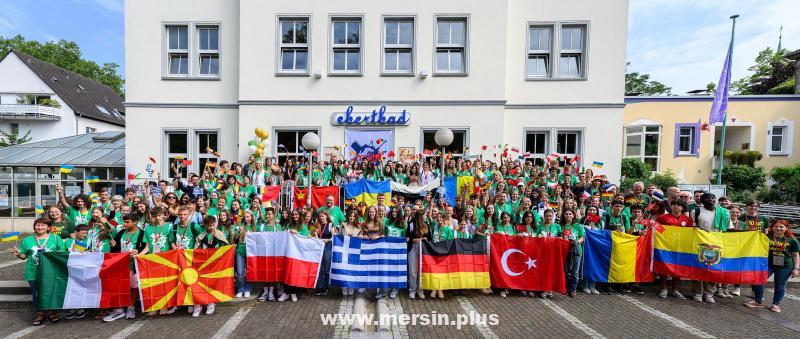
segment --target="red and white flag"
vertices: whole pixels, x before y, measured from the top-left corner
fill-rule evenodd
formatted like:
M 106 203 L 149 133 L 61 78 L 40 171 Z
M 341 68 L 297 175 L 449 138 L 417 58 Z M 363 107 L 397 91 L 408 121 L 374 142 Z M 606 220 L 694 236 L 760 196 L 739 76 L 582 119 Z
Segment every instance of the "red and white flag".
M 552 291 L 566 294 L 564 263 L 570 247 L 569 241 L 559 238 L 541 238 L 512 236 L 493 234 L 491 238 L 490 271 L 491 283 L 493 287 L 535 291 Z
M 324 242 L 314 238 L 307 238 L 287 232 L 254 232 L 246 234 L 247 264 L 247 281 L 272 282 L 282 282 L 292 286 L 303 288 L 311 288 L 315 287 L 324 248 Z

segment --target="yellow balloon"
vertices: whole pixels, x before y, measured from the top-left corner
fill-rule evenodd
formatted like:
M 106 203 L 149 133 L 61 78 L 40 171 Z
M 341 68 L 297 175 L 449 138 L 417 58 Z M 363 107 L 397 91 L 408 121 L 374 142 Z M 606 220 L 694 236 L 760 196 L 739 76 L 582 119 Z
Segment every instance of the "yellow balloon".
M 264 149 L 266 146 L 267 145 L 263 142 L 260 143 L 256 146 L 259 148 L 260 148 Z
M 263 134 L 264 130 L 261 128 L 259 127 L 255 129 L 255 135 L 259 137 Z
M 261 156 L 263 156 L 264 150 L 262 149 L 257 149 L 255 153 L 260 157 Z
M 268 131 L 263 131 L 263 135 L 260 137 L 262 140 L 262 141 L 269 138 L 269 134 Z

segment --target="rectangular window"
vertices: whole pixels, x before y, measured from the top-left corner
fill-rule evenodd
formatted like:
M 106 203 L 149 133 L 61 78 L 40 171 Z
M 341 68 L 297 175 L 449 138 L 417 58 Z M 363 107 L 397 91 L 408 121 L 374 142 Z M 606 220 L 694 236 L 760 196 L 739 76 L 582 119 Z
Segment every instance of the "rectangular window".
M 414 65 L 413 61 L 414 29 L 414 22 L 412 18 L 388 18 L 384 20 L 383 59 L 383 72 L 393 74 L 413 74 Z
M 333 18 L 331 23 L 332 27 L 331 59 L 332 63 L 331 73 L 349 74 L 357 74 L 361 73 L 361 18 Z
M 96 132 L 96 128 L 90 127 L 86 127 L 85 130 L 86 128 L 86 133 L 92 133 Z
M 465 147 L 468 146 L 468 130 L 464 129 L 452 129 L 454 137 L 453 141 L 450 145 L 445 147 L 445 151 L 452 154 L 455 157 L 460 157 L 464 155 Z M 438 129 L 423 129 L 423 150 L 441 150 L 441 147 L 436 144 L 434 135 Z
M 309 22 L 309 18 L 279 18 L 280 34 L 279 40 L 280 42 L 280 61 L 279 72 L 284 73 L 294 73 L 307 74 L 309 69 L 308 59 L 309 55 L 308 28 Z
M 550 140 L 548 131 L 528 131 L 525 136 L 525 142 L 524 151 L 526 159 L 530 160 L 537 165 L 543 165 L 547 156 L 550 154 L 550 148 L 549 146 Z
M 167 160 L 169 177 L 173 177 L 175 170 L 179 172 L 183 178 L 187 178 L 188 170 L 183 161 L 189 159 L 189 149 L 187 132 L 183 131 L 166 132 L 166 156 Z
M 202 172 L 206 169 L 208 163 L 216 163 L 218 158 L 212 153 L 219 150 L 218 137 L 218 133 L 215 131 L 203 131 L 201 132 L 196 132 L 196 141 L 197 167 L 198 171 Z
M 659 147 L 661 130 L 661 126 L 632 126 L 625 128 L 625 157 L 638 159 L 648 164 L 652 171 L 659 171 Z
M 770 151 L 774 153 L 780 153 L 785 152 L 784 145 L 785 133 L 786 127 L 782 126 L 773 126 L 771 133 L 771 146 Z
M 675 125 L 674 152 L 674 157 L 683 156 L 699 156 L 699 142 L 700 144 L 699 135 L 700 127 L 699 123 L 679 123 Z
M 690 127 L 681 127 L 679 134 L 679 153 L 684 154 L 691 154 L 692 152 L 693 137 L 694 137 L 693 129 Z
M 219 60 L 220 56 L 219 43 L 219 26 L 198 26 L 197 29 L 198 40 L 199 68 L 199 74 L 202 76 L 210 76 L 214 77 L 219 76 Z
M 530 26 L 529 31 L 528 48 L 527 69 L 526 73 L 529 78 L 545 78 L 550 76 L 552 53 L 552 26 Z
M 436 73 L 445 74 L 466 74 L 467 20 L 466 18 L 460 18 L 444 17 L 442 18 L 437 18 L 436 29 L 436 58 L 435 67 Z
M 566 155 L 571 157 L 575 155 L 580 153 L 580 144 L 581 140 L 580 135 L 581 133 L 577 131 L 558 131 L 557 137 L 556 152 L 561 155 Z
M 560 40 L 561 44 L 559 60 L 559 74 L 563 77 L 574 77 L 579 78 L 585 75 L 584 69 L 585 55 L 585 39 L 586 25 L 562 25 Z
M 277 136 L 277 148 L 276 153 L 278 157 L 279 164 L 283 165 L 288 157 L 303 156 L 303 149 L 301 141 L 304 135 L 309 132 L 313 132 L 319 134 L 319 130 L 279 130 L 275 133 Z
M 11 134 L 19 134 L 19 124 L 17 123 L 11 123 L 10 126 L 10 130 Z
M 166 27 L 167 41 L 167 52 L 168 74 L 172 76 L 188 76 L 189 72 L 189 50 L 188 25 L 171 25 Z

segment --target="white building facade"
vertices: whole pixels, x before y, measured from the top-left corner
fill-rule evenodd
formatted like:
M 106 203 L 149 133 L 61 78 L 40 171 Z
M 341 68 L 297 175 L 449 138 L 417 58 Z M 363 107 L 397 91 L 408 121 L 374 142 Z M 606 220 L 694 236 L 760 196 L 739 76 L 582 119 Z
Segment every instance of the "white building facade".
M 198 172 L 211 156 L 206 148 L 219 151 L 224 159 L 245 160 L 250 152 L 246 143 L 254 137 L 254 128 L 261 127 L 269 132 L 267 154 L 301 154 L 299 138 L 308 130 L 319 133 L 325 154 L 334 153 L 333 146 L 345 144 L 350 132 L 383 131 L 391 151 L 419 154 L 434 148 L 433 133 L 442 126 L 455 131 L 455 141 L 448 150 L 456 154 L 482 154 L 486 160 L 501 154 L 492 145 L 521 148 L 519 154 L 540 161 L 552 153 L 580 157 L 581 166 L 603 161 L 602 172 L 614 180 L 619 179 L 628 6 L 627 0 L 597 1 L 582 0 L 560 2 L 513 0 L 492 1 L 462 0 L 384 2 L 366 1 L 291 1 L 269 2 L 253 0 L 139 0 L 126 2 L 126 125 L 129 138 L 125 153 L 131 171 L 142 172 L 148 156 L 158 156 L 164 174 L 170 162 L 183 157 L 193 160 L 187 171 Z M 348 122 L 346 113 L 352 106 L 351 118 L 383 111 L 387 121 Z
M 30 142 L 36 142 L 88 133 L 112 131 L 124 131 L 125 121 L 121 97 L 108 87 L 56 66 L 23 54 L 13 51 L 0 60 L 0 130 L 9 134 L 15 133 L 21 137 L 29 132 Z

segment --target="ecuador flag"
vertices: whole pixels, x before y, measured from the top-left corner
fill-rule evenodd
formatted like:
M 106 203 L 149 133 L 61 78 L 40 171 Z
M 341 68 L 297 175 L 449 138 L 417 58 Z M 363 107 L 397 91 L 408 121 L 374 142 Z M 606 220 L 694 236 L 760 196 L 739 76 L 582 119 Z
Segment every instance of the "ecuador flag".
M 664 226 L 663 232 L 654 232 L 654 243 L 653 268 L 656 273 L 694 280 L 734 284 L 752 284 L 757 285 L 764 284 L 767 279 L 769 244 L 769 240 L 766 235 L 757 231 L 739 232 L 708 232 L 692 227 Z
M 636 236 L 620 232 L 605 230 L 591 230 L 587 229 L 584 244 L 584 278 L 588 281 L 614 283 L 647 282 L 653 281 L 653 275 L 651 271 L 652 249 L 652 240 L 650 235 Z
M 385 195 L 385 204 L 389 204 L 391 196 L 391 184 L 389 180 L 379 181 L 372 181 L 364 179 L 359 180 L 359 181 L 345 185 L 345 198 L 349 200 L 354 199 L 357 203 L 364 201 L 368 206 L 377 205 L 377 195 Z
M 473 289 L 490 288 L 489 266 L 486 239 L 454 239 L 433 243 L 426 240 L 422 242 L 422 265 L 421 280 L 423 289 L 428 290 Z
M 234 293 L 234 245 L 229 245 L 214 249 L 174 250 L 152 254 L 143 255 L 136 257 L 136 266 L 139 273 L 139 286 L 143 312 L 148 312 L 176 306 L 204 305 L 232 300 Z

